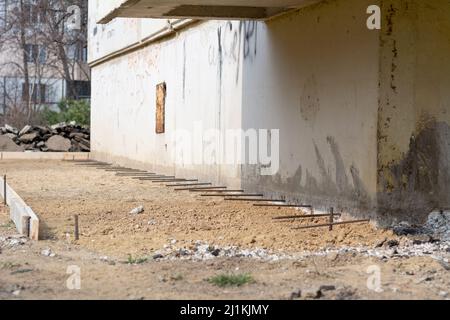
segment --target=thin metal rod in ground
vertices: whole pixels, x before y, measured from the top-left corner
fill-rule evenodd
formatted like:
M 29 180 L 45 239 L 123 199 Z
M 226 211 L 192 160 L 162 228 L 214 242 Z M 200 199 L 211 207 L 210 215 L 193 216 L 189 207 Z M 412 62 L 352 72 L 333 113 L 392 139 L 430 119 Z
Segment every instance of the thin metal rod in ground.
M 365 219 L 363 220 L 358 220 L 342 222 L 336 222 L 332 224 L 334 226 L 350 224 L 363 223 L 369 223 L 370 221 L 370 219 Z M 328 223 L 326 224 L 313 225 L 300 227 L 291 228 L 295 230 L 308 229 L 319 228 L 324 227 L 328 227 L 331 225 Z
M 104 163 L 78 163 L 74 165 L 79 166 L 92 167 L 101 166 L 112 166 L 112 164 Z
M 150 177 L 133 177 L 133 179 L 135 179 L 143 181 L 149 181 L 165 179 L 174 179 L 177 177 L 173 176 L 154 176 Z
M 193 183 L 191 184 L 168 184 L 165 186 L 170 187 L 181 187 L 198 186 L 205 186 L 209 185 L 209 186 L 213 184 L 211 183 Z
M 175 179 L 175 177 L 159 176 L 150 176 L 146 177 L 143 176 L 139 177 L 131 177 L 131 179 L 136 180 L 145 181 L 149 181 L 165 179 Z
M 222 190 L 228 189 L 228 187 L 196 187 L 192 188 L 186 188 L 174 189 L 177 191 L 181 191 L 198 192 L 205 192 L 209 190 L 212 192 Z
M 257 202 L 285 202 L 285 200 L 264 199 L 260 199 L 244 198 L 234 198 L 230 197 L 232 198 L 225 198 L 226 201 L 236 201 Z
M 241 193 L 245 191 L 243 190 L 235 190 L 219 189 L 215 189 L 217 190 L 211 189 L 212 190 L 205 189 L 207 190 L 198 190 L 196 191 L 207 193 L 216 193 L 223 194 L 231 192 L 234 193 Z M 195 190 L 194 192 L 196 192 Z
M 3 194 L 4 200 L 4 204 L 6 207 L 7 203 L 7 177 L 5 174 L 3 180 L 4 184 L 4 187 L 3 185 L 4 191 L 4 196 Z
M 74 229 L 74 236 L 75 240 L 79 240 L 79 219 L 78 215 L 74 215 L 74 225 L 75 223 L 74 227 L 75 231 Z
M 284 204 L 253 204 L 253 206 L 262 207 L 276 207 L 283 208 L 281 207 L 292 208 L 305 208 L 310 209 L 314 206 L 308 205 L 302 205 Z
M 158 180 L 153 180 L 152 183 L 156 183 L 171 182 L 194 182 L 199 180 L 193 179 L 192 180 L 186 179 L 160 179 Z
M 271 218 L 274 220 L 281 220 L 300 219 L 309 219 L 325 217 L 329 217 L 329 214 L 317 214 L 313 215 L 304 215 L 286 216 L 282 216 Z M 339 214 L 335 213 L 334 216 L 341 216 L 341 214 Z
M 129 168 L 108 168 L 104 170 L 110 172 L 127 173 L 134 173 L 145 172 L 147 171 L 135 169 Z
M 131 172 L 127 173 L 116 173 L 116 176 L 130 177 L 147 176 L 156 176 L 156 173 L 138 172 Z
M 227 187 L 223 186 L 212 186 L 210 187 L 203 187 L 185 188 L 179 188 L 174 190 L 177 191 L 185 191 L 196 192 L 208 190 L 212 190 L 227 189 Z
M 261 197 L 265 195 L 261 194 L 231 194 L 218 193 L 214 194 L 203 194 L 200 196 L 223 197 Z M 235 193 L 239 192 L 241 191 L 235 191 Z M 230 192 L 234 192 L 232 191 L 227 191 Z

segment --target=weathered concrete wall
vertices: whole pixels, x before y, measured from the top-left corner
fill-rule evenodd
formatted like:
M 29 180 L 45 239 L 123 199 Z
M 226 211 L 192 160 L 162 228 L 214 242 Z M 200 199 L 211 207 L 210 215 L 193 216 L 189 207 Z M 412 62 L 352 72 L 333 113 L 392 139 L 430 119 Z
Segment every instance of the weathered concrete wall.
M 446 0 L 384 0 L 382 9 L 384 22 L 381 37 L 380 84 L 380 101 L 378 131 L 378 168 L 379 172 L 378 193 L 378 204 L 380 213 L 386 221 L 397 220 L 423 221 L 433 208 L 450 206 L 450 73 L 450 3 Z
M 154 44 L 94 67 L 92 71 L 92 154 L 98 159 L 118 161 L 123 164 L 133 164 L 160 172 L 174 174 L 181 177 L 191 177 L 235 185 L 240 184 L 240 169 L 238 165 L 193 164 L 187 155 L 180 154 L 181 145 L 172 145 L 173 134 L 182 130 L 193 133 L 195 125 L 199 122 L 204 130 L 216 129 L 223 133 L 229 128 L 241 128 L 241 93 L 242 87 L 240 70 L 242 62 L 239 50 L 230 51 L 227 42 L 234 40 L 225 38 L 225 31 L 235 24 L 223 22 L 208 22 L 182 32 L 170 39 Z M 166 111 L 166 134 L 155 134 L 156 85 L 163 82 L 167 84 Z M 192 144 L 194 149 L 193 154 L 200 154 L 214 148 L 219 150 L 223 143 L 221 136 L 204 143 L 197 141 Z M 175 161 L 176 156 L 182 160 Z M 188 144 L 192 141 L 181 141 Z
M 434 206 L 450 206 L 449 126 L 450 90 L 450 7 L 447 0 L 328 0 L 264 23 L 248 21 L 235 22 L 217 21 L 199 23 L 160 41 L 102 62 L 103 57 L 148 38 L 162 29 L 167 30 L 166 22 L 161 20 L 117 19 L 105 26 L 95 26 L 90 19 L 90 61 L 96 62 L 92 72 L 92 153 L 94 157 L 181 176 L 198 178 L 263 192 L 277 197 L 284 196 L 293 201 L 309 203 L 321 208 L 332 206 L 362 216 L 377 216 L 384 223 L 400 220 L 421 221 Z M 173 159 L 180 146 L 171 144 L 171 134 L 182 129 L 192 133 L 197 122 L 201 122 L 204 130 L 215 129 L 220 130 L 220 137 L 209 143 L 193 143 L 194 153 L 201 154 L 211 146 L 223 150 L 223 138 L 227 129 L 280 129 L 280 170 L 275 176 L 260 176 L 258 166 L 209 164 L 193 165 L 181 154 L 181 164 Z M 156 84 L 167 83 L 166 134 L 155 135 Z M 366 25 L 366 7 L 376 4 L 382 7 L 383 27 L 381 31 L 369 30 Z M 97 0 L 90 3 L 95 12 Z
M 243 169 L 243 184 L 248 189 L 263 191 L 299 202 L 310 203 L 320 207 L 332 206 L 351 210 L 363 214 L 373 212 L 376 201 L 377 125 L 378 91 L 379 31 L 370 31 L 366 26 L 366 7 L 379 2 L 371 0 L 349 0 L 345 1 L 327 1 L 271 21 L 266 24 L 258 23 L 255 38 L 249 38 L 244 64 L 243 93 L 243 123 L 246 128 L 280 128 L 281 167 L 278 175 L 265 177 L 257 174 L 258 169 L 250 165 Z

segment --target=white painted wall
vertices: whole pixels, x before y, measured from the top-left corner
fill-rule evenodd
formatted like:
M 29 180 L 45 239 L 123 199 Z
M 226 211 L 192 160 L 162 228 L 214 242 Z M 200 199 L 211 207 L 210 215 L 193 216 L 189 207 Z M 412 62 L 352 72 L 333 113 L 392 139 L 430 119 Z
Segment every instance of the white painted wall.
M 112 159 L 129 163 L 131 161 L 143 166 L 150 164 L 152 169 L 185 177 L 192 173 L 193 177 L 206 178 L 212 181 L 222 181 L 233 184 L 239 184 L 240 166 L 219 166 L 180 164 L 175 166 L 174 159 L 175 151 L 171 143 L 172 134 L 177 130 L 192 129 L 195 122 L 201 121 L 203 128 L 225 130 L 230 127 L 241 128 L 241 77 L 236 75 L 236 70 L 240 69 L 240 61 L 225 57 L 220 58 L 219 51 L 218 30 L 225 28 L 227 22 L 208 22 L 180 33 L 175 38 L 155 44 L 97 66 L 92 71 L 92 140 L 91 145 L 95 155 L 104 159 Z M 159 135 L 155 134 L 156 84 L 166 81 L 167 87 L 166 112 L 166 134 Z M 198 144 L 195 151 L 201 152 L 208 146 Z M 218 149 L 221 144 L 219 140 L 214 143 Z
M 249 189 L 293 196 L 310 200 L 313 196 L 330 200 L 343 199 L 342 206 L 369 206 L 376 191 L 376 147 L 378 88 L 378 32 L 366 29 L 366 8 L 374 1 L 348 0 L 317 4 L 266 23 L 248 22 L 205 22 L 178 33 L 175 37 L 113 59 L 94 67 L 92 71 L 92 148 L 98 157 L 147 164 L 168 173 L 188 174 L 226 183 L 240 184 L 241 166 L 194 166 L 174 164 L 168 135 L 178 129 L 191 129 L 195 121 L 202 120 L 204 129 L 217 128 L 224 132 L 228 128 L 281 129 L 281 170 L 279 175 L 261 180 L 254 168 L 244 166 L 244 186 Z M 161 20 L 117 19 L 105 26 L 90 25 L 90 60 L 94 61 L 149 35 L 161 26 Z M 168 84 L 166 135 L 155 135 L 155 86 L 164 80 Z M 318 163 L 315 146 L 323 159 Z M 206 145 L 197 145 L 198 153 L 205 149 Z M 316 189 L 310 187 L 313 180 L 317 183 Z M 301 165 L 302 174 L 299 180 L 298 170 Z M 222 146 L 223 141 L 216 141 L 217 147 Z

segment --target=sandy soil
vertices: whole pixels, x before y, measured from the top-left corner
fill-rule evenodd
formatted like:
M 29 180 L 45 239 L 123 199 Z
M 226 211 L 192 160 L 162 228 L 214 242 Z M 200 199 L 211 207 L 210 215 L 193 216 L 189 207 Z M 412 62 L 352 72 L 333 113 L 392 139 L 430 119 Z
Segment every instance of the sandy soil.
M 189 248 L 197 239 L 221 246 L 234 245 L 249 249 L 263 248 L 276 252 L 295 252 L 333 247 L 362 245 L 372 247 L 386 239 L 397 239 L 390 232 L 376 229 L 368 224 L 342 226 L 329 233 L 327 229 L 316 229 L 305 231 L 292 230 L 293 226 L 312 223 L 310 221 L 281 223 L 273 222 L 271 217 L 296 213 L 293 209 L 256 208 L 246 203 L 226 202 L 220 199 L 203 198 L 188 192 L 176 192 L 162 185 L 134 180 L 96 169 L 77 166 L 72 163 L 54 161 L 1 161 L 0 173 L 6 173 L 10 184 L 41 218 L 43 240 L 10 246 L 4 245 L 0 254 L 0 299 L 76 299 L 80 298 L 161 299 L 289 299 L 294 292 L 302 291 L 302 298 L 313 298 L 308 292 L 316 292 L 321 285 L 333 285 L 336 289 L 322 293 L 326 299 L 444 299 L 450 287 L 450 273 L 440 264 L 430 257 L 396 258 L 388 259 L 370 258 L 355 254 L 345 254 L 270 262 L 239 258 L 219 258 L 206 261 L 161 261 L 153 260 L 137 265 L 126 264 L 127 255 L 150 256 L 176 238 L 177 246 Z M 256 281 L 239 288 L 219 288 L 205 281 L 210 277 L 223 273 L 250 273 Z M 378 293 L 367 289 L 367 268 L 373 264 L 381 268 L 383 291 Z M 70 264 L 81 267 L 82 290 L 70 290 L 66 288 L 67 268 Z M 4 209 L 0 211 L 0 237 L 12 236 L 15 232 Z M 81 239 L 73 241 L 73 214 L 80 215 Z M 142 215 L 129 215 L 130 210 L 141 205 L 146 208 Z M 52 257 L 42 255 L 42 250 L 50 248 L 56 255 Z
M 299 231 L 291 229 L 296 226 L 321 222 L 326 224 L 327 218 L 303 221 L 276 222 L 271 219 L 276 216 L 299 214 L 295 209 L 261 208 L 255 207 L 248 203 L 228 202 L 220 198 L 207 198 L 188 192 L 177 192 L 160 184 L 116 176 L 113 172 L 79 166 L 66 162 L 51 161 L 35 162 L 4 162 L 0 164 L 3 172 L 7 173 L 9 183 L 35 211 L 43 222 L 42 234 L 45 239 L 65 239 L 73 235 L 73 214 L 79 214 L 82 237 L 79 242 L 84 247 L 120 257 L 130 254 L 144 254 L 160 248 L 173 238 L 188 247 L 193 241 L 200 240 L 219 245 L 234 245 L 251 248 L 257 247 L 290 252 L 319 249 L 328 246 L 336 246 L 373 245 L 386 238 L 395 239 L 391 232 L 376 229 L 368 224 L 339 226 L 331 233 L 325 228 Z M 141 205 L 145 206 L 145 212 L 140 215 L 132 215 L 128 212 Z

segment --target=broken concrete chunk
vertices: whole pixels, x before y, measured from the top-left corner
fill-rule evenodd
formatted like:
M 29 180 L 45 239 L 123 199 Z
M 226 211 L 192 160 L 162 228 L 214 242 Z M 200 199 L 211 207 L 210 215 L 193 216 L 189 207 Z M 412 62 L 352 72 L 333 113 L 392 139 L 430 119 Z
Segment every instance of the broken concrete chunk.
M 68 152 L 71 147 L 71 142 L 70 140 L 60 136 L 52 136 L 47 140 L 46 145 L 48 149 L 48 150 L 58 152 Z
M 7 133 L 3 135 L 6 136 L 14 140 L 18 138 L 17 137 L 15 134 L 11 133 Z
M 68 126 L 65 122 L 61 122 L 63 123 L 59 123 L 51 126 L 50 128 L 53 130 L 59 130 L 63 129 Z
M 16 136 L 19 132 L 18 129 L 11 126 L 7 124 L 6 123 L 4 128 L 6 129 L 6 132 L 15 134 Z
M 39 137 L 38 133 L 34 132 L 33 133 L 25 134 L 24 135 L 19 137 L 19 140 L 20 142 L 28 144 L 32 142 Z
M 140 206 L 130 211 L 130 214 L 132 214 L 136 215 L 144 212 L 144 206 Z
M 23 152 L 24 150 L 24 148 L 20 146 L 16 145 L 16 143 L 9 137 L 5 135 L 1 135 L 3 136 L 0 136 L 0 151 L 5 152 Z
M 22 136 L 30 132 L 32 128 L 33 127 L 29 125 L 25 125 L 27 126 L 24 126 L 20 132 L 17 134 L 20 136 Z

